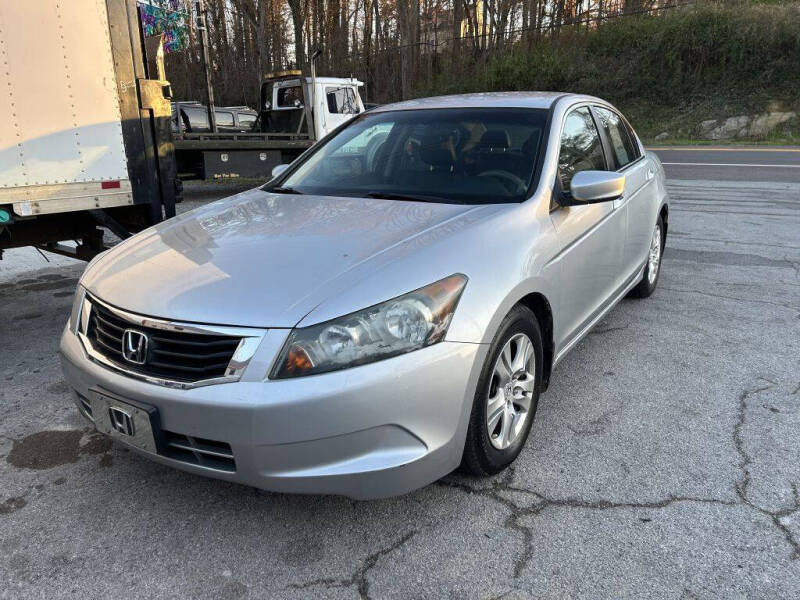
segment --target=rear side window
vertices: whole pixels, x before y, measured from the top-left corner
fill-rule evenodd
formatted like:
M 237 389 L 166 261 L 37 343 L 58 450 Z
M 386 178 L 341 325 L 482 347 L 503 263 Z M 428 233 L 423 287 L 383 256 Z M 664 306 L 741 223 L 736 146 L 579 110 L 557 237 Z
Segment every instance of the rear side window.
M 188 108 L 182 109 L 184 117 L 184 126 L 187 131 L 194 132 L 204 132 L 209 130 L 208 115 L 206 110 L 198 107 L 199 108 Z
M 623 167 L 637 159 L 639 156 L 638 146 L 635 142 L 633 135 L 622 118 L 616 113 L 610 110 L 599 107 L 593 107 L 598 118 L 600 127 L 602 127 L 611 145 L 616 167 L 618 169 Z
M 587 170 L 606 170 L 606 164 L 599 135 L 588 107 L 581 107 L 569 113 L 564 122 L 561 139 L 561 144 L 559 156 L 559 175 L 563 191 L 569 191 L 572 178 L 576 173 Z
M 254 124 L 256 119 L 256 115 L 245 113 L 239 113 L 238 116 L 239 125 L 243 127 L 252 128 L 253 124 Z
M 331 114 L 358 114 L 358 109 L 356 103 L 355 95 L 353 89 L 348 87 L 334 88 L 329 88 L 326 88 L 326 94 L 328 109 Z
M 218 126 L 227 127 L 234 127 L 234 118 L 232 112 L 222 111 L 216 111 L 216 122 Z
M 632 145 L 632 152 L 635 160 L 642 156 L 640 145 L 635 134 L 628 123 L 623 119 L 621 119 L 622 126 L 627 133 Z

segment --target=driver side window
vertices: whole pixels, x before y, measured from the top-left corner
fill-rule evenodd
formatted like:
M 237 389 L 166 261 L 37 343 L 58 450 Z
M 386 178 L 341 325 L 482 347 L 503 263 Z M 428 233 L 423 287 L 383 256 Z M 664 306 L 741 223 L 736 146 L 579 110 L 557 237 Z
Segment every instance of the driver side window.
M 569 192 L 571 181 L 576 173 L 587 170 L 606 170 L 606 163 L 599 135 L 588 107 L 581 107 L 570 112 L 565 119 L 562 132 L 559 159 L 559 177 L 563 192 Z

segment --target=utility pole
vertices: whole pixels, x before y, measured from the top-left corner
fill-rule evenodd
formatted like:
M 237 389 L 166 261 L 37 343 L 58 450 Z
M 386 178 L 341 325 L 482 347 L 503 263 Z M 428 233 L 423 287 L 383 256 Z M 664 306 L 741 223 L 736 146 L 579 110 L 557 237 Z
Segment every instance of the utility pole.
M 207 108 L 209 125 L 212 133 L 217 132 L 214 104 L 214 99 L 213 88 L 210 73 L 208 45 L 209 46 L 207 26 L 207 15 L 204 0 L 196 0 L 195 7 L 197 14 L 197 27 L 199 34 L 201 49 L 202 66 L 204 72 L 206 88 L 208 100 Z

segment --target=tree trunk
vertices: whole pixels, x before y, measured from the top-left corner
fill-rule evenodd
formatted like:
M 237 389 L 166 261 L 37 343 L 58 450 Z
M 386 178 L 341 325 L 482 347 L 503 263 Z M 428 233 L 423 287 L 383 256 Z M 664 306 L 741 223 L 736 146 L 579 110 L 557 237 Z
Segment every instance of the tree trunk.
M 416 68 L 416 59 L 418 51 L 419 11 L 419 0 L 397 0 L 398 31 L 400 36 L 401 54 L 401 98 L 405 99 L 410 97 L 413 83 L 413 78 Z
M 463 7 L 464 9 L 463 0 L 453 0 L 453 12 L 452 35 L 453 40 L 452 47 L 453 51 L 457 57 L 461 44 L 461 36 L 462 34 L 461 27 L 463 19 Z
M 287 0 L 291 13 L 294 33 L 295 61 L 297 68 L 302 69 L 305 65 L 305 46 L 303 40 L 303 34 L 305 17 L 304 10 L 304 4 L 303 0 Z

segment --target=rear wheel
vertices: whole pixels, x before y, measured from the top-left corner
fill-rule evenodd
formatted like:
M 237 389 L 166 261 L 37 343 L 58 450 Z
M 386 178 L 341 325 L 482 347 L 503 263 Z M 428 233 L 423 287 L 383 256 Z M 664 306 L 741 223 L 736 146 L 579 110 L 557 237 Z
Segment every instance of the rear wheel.
M 665 239 L 662 217 L 659 215 L 652 236 L 646 266 L 641 281 L 630 291 L 629 296 L 639 298 L 644 298 L 648 297 L 655 291 L 659 277 Z
M 534 314 L 525 307 L 517 306 L 505 318 L 494 340 L 482 370 L 473 404 L 462 463 L 464 469 L 476 475 L 492 475 L 505 469 L 518 455 L 526 442 L 536 411 L 541 384 L 542 370 L 542 342 L 538 322 Z

